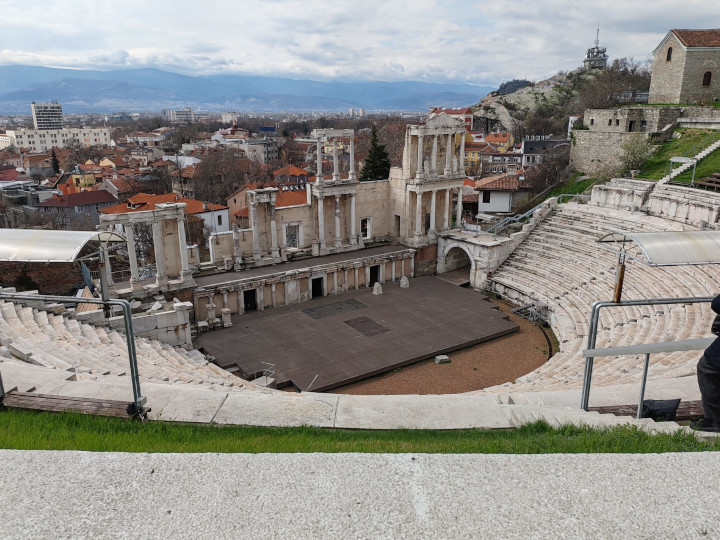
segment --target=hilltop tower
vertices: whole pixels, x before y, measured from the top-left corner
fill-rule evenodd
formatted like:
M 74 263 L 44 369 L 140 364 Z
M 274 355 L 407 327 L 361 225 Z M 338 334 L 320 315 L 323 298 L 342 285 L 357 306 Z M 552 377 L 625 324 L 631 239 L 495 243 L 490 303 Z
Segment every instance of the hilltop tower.
M 596 69 L 605 69 L 607 65 L 608 57 L 606 53 L 606 47 L 600 47 L 599 44 L 599 25 L 598 25 L 594 47 L 588 48 L 583 62 L 585 70 Z

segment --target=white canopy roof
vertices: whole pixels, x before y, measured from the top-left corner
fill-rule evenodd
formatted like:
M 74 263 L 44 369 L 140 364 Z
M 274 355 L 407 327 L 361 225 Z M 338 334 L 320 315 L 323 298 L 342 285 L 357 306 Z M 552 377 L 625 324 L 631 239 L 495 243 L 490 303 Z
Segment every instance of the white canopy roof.
M 720 264 L 720 231 L 679 231 L 657 232 L 631 232 L 619 231 L 602 236 L 597 242 L 612 242 L 619 243 L 632 242 L 639 247 L 646 259 L 647 264 L 651 266 L 694 265 L 705 264 Z
M 73 262 L 86 244 L 91 241 L 112 242 L 125 242 L 125 237 L 111 232 L 87 231 L 40 230 L 28 229 L 0 229 L 0 261 L 31 262 Z

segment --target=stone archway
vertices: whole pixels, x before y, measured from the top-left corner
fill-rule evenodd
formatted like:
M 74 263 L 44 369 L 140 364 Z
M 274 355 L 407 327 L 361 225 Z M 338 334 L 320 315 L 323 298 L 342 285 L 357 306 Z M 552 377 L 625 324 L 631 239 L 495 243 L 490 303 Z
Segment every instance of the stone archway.
M 469 284 L 474 287 L 473 281 L 475 262 L 474 257 L 464 246 L 458 243 L 452 243 L 445 248 L 438 256 L 438 266 L 437 273 L 442 276 L 446 281 L 450 281 L 459 285 Z

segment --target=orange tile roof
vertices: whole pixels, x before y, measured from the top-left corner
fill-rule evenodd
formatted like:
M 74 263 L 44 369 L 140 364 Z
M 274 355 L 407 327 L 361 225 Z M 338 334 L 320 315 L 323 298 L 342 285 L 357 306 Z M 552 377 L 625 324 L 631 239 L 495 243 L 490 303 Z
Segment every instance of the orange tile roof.
M 520 189 L 519 181 L 516 176 L 511 176 L 504 175 L 500 176 L 494 176 L 488 177 L 475 181 L 475 189 L 480 190 L 493 190 L 514 191 Z
M 672 31 L 677 37 L 680 42 L 687 47 L 720 47 L 720 29 L 700 29 L 696 30 L 686 29 L 673 29 Z
M 307 176 L 308 172 L 296 166 L 292 165 L 288 165 L 286 166 L 273 172 L 274 176 Z
M 184 203 L 187 205 L 185 209 L 186 214 L 195 214 L 213 210 L 215 211 L 228 209 L 227 206 L 216 204 L 207 204 L 207 209 L 202 201 L 188 198 L 172 193 L 168 194 L 154 195 L 143 193 L 140 193 L 128 199 L 127 204 L 123 203 L 102 209 L 101 213 L 114 214 L 129 213 L 134 212 L 151 210 L 155 209 L 155 204 L 172 203 Z

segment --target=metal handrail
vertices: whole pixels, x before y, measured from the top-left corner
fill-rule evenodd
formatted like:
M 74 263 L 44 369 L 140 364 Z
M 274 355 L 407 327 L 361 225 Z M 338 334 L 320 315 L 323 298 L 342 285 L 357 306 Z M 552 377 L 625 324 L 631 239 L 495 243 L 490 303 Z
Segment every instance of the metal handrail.
M 528 218 L 537 210 L 547 203 L 548 199 L 546 199 L 526 212 L 525 213 L 507 217 L 498 222 L 487 229 L 486 233 L 495 233 L 506 227 L 508 225 L 512 223 L 521 221 Z M 555 197 L 550 197 L 556 199 L 558 204 L 561 204 L 564 198 L 577 198 L 585 201 L 591 197 L 589 195 L 579 194 L 561 194 Z
M 585 352 L 591 354 L 599 350 L 595 349 L 599 319 L 599 313 L 601 308 L 612 307 L 675 304 L 687 304 L 711 302 L 714 297 L 692 297 L 688 298 L 661 298 L 638 300 L 628 300 L 619 302 L 605 301 L 595 302 L 592 306 L 588 336 L 588 346 Z M 587 356 L 586 359 L 581 398 L 580 408 L 586 411 L 588 410 L 594 356 Z M 642 403 L 649 364 L 649 357 L 651 352 L 658 352 L 651 349 L 652 344 L 647 344 L 649 350 L 644 351 L 646 356 L 644 366 L 640 402 L 638 409 L 638 419 L 642 413 Z M 677 342 L 679 347 L 688 345 L 681 342 Z M 630 354 L 642 354 L 642 350 Z M 692 349 L 677 349 L 681 350 L 694 350 Z
M 111 299 L 105 300 L 93 298 L 82 298 L 36 294 L 0 293 L 0 299 L 6 299 L 26 301 L 33 301 L 42 300 L 61 303 L 86 303 L 106 306 L 120 306 L 123 311 L 127 346 L 130 368 L 134 410 L 133 415 L 142 413 L 143 406 L 146 404 L 147 400 L 141 393 L 132 321 L 130 304 L 127 300 L 117 299 Z

